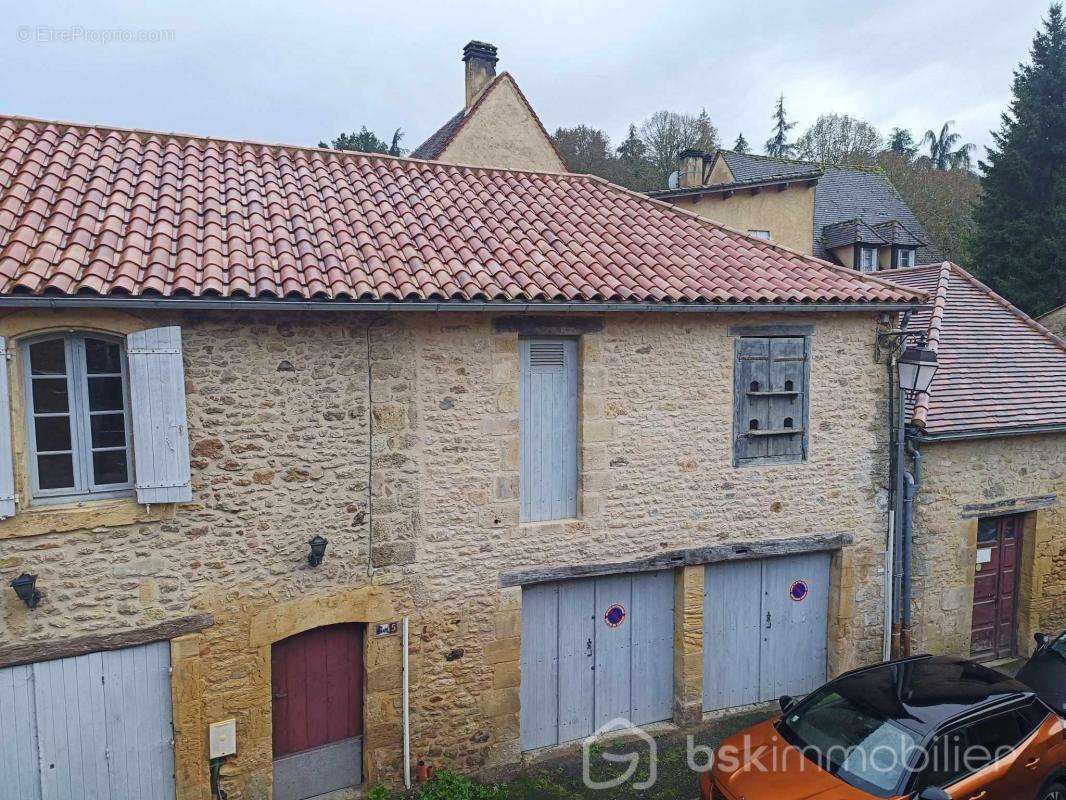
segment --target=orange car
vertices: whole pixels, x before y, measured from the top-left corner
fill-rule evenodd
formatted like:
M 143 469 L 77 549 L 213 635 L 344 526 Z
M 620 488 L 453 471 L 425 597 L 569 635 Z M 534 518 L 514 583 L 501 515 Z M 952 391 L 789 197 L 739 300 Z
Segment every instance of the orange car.
M 1066 800 L 1066 724 L 1026 685 L 976 663 L 958 658 L 921 656 L 854 671 L 837 678 L 797 703 L 782 697 L 783 715 L 729 738 L 716 750 L 714 767 L 703 793 L 717 800 L 867 800 L 874 798 L 945 800 Z

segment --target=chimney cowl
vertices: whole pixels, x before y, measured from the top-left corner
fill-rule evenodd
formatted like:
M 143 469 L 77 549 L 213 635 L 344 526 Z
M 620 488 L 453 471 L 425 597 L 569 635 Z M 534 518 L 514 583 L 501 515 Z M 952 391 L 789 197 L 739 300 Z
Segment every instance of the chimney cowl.
M 476 40 L 472 40 L 464 46 L 462 60 L 465 62 L 471 59 L 477 59 L 491 62 L 493 66 L 498 62 L 497 47 L 489 43 Z
M 705 151 L 697 148 L 686 148 L 679 152 L 679 159 L 692 158 L 703 158 L 707 155 Z

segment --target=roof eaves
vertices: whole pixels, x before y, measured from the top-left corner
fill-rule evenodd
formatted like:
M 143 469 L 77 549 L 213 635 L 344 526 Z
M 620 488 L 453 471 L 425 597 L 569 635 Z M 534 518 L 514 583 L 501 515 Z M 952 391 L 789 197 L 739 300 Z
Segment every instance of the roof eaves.
M 823 174 L 820 170 L 814 172 L 745 181 L 735 181 L 723 183 L 707 184 L 699 186 L 670 189 L 653 190 L 646 193 L 647 196 L 655 198 L 664 197 L 679 197 L 732 192 L 755 188 L 770 187 L 815 181 Z

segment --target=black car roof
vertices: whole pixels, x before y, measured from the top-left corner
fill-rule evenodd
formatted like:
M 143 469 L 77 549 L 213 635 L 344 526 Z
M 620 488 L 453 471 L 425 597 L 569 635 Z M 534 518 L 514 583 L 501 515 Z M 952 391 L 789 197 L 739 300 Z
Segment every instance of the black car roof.
M 857 705 L 869 708 L 880 715 L 898 722 L 923 736 L 931 733 L 952 720 L 1001 705 L 1009 701 L 1031 697 L 1034 693 L 1028 686 L 999 672 L 963 658 L 923 656 L 846 673 L 831 684 L 833 689 Z

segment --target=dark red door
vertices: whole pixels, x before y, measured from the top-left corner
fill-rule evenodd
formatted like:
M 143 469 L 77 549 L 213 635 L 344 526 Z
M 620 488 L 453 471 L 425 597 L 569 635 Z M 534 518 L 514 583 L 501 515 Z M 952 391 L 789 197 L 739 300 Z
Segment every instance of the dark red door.
M 313 629 L 278 642 L 272 646 L 273 750 L 274 759 L 360 736 L 363 729 L 363 625 L 342 624 Z
M 1016 635 L 1016 613 L 1017 577 L 1021 550 L 1022 516 L 1002 516 L 979 520 L 971 647 L 971 655 L 985 659 L 994 659 L 1008 657 L 1014 654 Z

